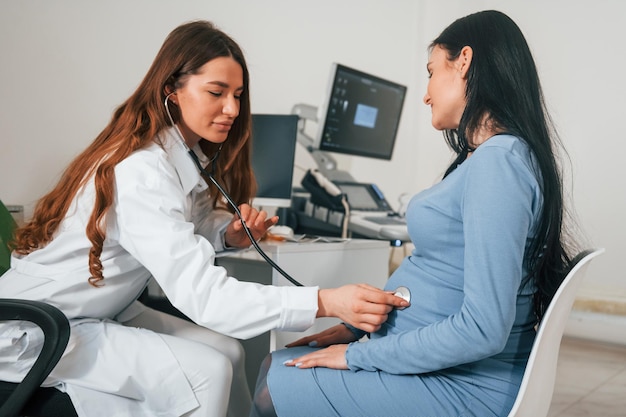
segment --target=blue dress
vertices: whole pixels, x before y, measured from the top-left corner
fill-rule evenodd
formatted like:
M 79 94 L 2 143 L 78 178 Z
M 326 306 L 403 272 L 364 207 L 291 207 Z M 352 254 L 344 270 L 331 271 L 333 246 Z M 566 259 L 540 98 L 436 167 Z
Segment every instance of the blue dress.
M 389 279 L 385 289 L 392 290 L 402 285 L 411 289 L 411 307 L 391 312 L 387 322 L 366 341 L 351 343 L 345 356 L 350 370 L 336 370 L 324 368 L 299 369 L 282 365 L 287 360 L 299 356 L 313 348 L 301 347 L 274 352 L 267 382 L 278 416 L 386 416 L 403 417 L 506 416 L 514 402 L 535 335 L 532 299 L 534 284 L 522 284 L 527 272 L 523 261 L 526 250 L 534 237 L 541 211 L 542 201 L 538 171 L 530 150 L 522 140 L 509 135 L 497 135 L 482 143 L 471 156 L 441 182 L 413 197 L 407 211 L 408 230 L 415 248 Z

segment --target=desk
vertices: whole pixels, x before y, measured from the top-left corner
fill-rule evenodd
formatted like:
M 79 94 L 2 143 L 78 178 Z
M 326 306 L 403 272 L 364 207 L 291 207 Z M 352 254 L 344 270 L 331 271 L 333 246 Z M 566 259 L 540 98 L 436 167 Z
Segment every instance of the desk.
M 366 283 L 380 288 L 384 286 L 388 277 L 389 245 L 387 241 L 364 239 L 354 239 L 343 242 L 323 242 L 303 243 L 281 242 L 265 242 L 260 245 L 270 258 L 295 279 L 306 286 L 318 286 L 322 288 L 332 288 L 353 283 Z M 282 286 L 292 284 L 265 262 L 254 248 L 216 259 L 216 264 L 225 267 L 230 275 L 242 280 Z M 271 331 L 270 338 L 269 351 L 272 351 L 307 334 L 312 334 L 338 323 L 338 318 L 321 318 L 306 332 L 289 332 Z
M 318 286 L 322 288 L 332 288 L 352 283 L 366 283 L 380 288 L 384 286 L 388 277 L 389 242 L 367 239 L 353 239 L 345 242 L 326 243 L 322 242 L 306 243 L 274 242 L 263 242 L 261 246 L 268 256 L 286 272 L 305 286 Z M 286 344 L 306 335 L 316 333 L 338 323 L 337 318 L 319 318 L 311 328 L 303 332 L 292 332 L 272 331 L 242 342 L 246 352 L 246 370 L 249 386 L 253 391 L 260 364 L 268 352 L 282 348 Z M 243 280 L 275 285 L 293 285 L 263 260 L 261 256 L 252 249 L 217 258 L 216 264 L 225 267 L 230 275 Z

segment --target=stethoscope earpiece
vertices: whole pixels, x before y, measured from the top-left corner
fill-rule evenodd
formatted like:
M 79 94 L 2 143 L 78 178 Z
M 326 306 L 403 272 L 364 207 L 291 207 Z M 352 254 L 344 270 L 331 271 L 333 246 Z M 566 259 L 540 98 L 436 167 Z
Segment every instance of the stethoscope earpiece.
M 178 102 L 171 98 L 171 96 L 176 94 L 176 91 L 173 91 L 166 95 L 164 102 L 166 109 L 168 106 L 168 102 L 172 101 L 171 102 L 175 105 L 178 106 Z M 168 114 L 169 112 L 169 107 L 168 109 Z

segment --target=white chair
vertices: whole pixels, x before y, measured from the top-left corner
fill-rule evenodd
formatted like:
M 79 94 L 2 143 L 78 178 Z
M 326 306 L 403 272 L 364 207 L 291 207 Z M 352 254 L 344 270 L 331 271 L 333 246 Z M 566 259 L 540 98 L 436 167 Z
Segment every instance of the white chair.
M 554 389 L 558 358 L 562 336 L 580 283 L 585 274 L 590 261 L 595 257 L 604 252 L 604 249 L 582 251 L 572 262 L 572 267 L 549 305 L 538 329 L 536 336 L 517 397 L 508 417 L 544 417 L 548 415 Z

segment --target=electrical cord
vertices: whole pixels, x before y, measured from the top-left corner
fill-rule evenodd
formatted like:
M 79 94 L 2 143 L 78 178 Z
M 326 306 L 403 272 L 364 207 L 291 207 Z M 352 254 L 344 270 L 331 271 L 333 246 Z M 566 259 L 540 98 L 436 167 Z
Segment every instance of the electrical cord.
M 341 201 L 344 208 L 344 214 L 342 226 L 342 238 L 345 239 L 347 238 L 348 232 L 349 221 L 351 213 L 350 212 L 350 206 L 347 200 L 346 194 L 342 194 L 342 199 Z

